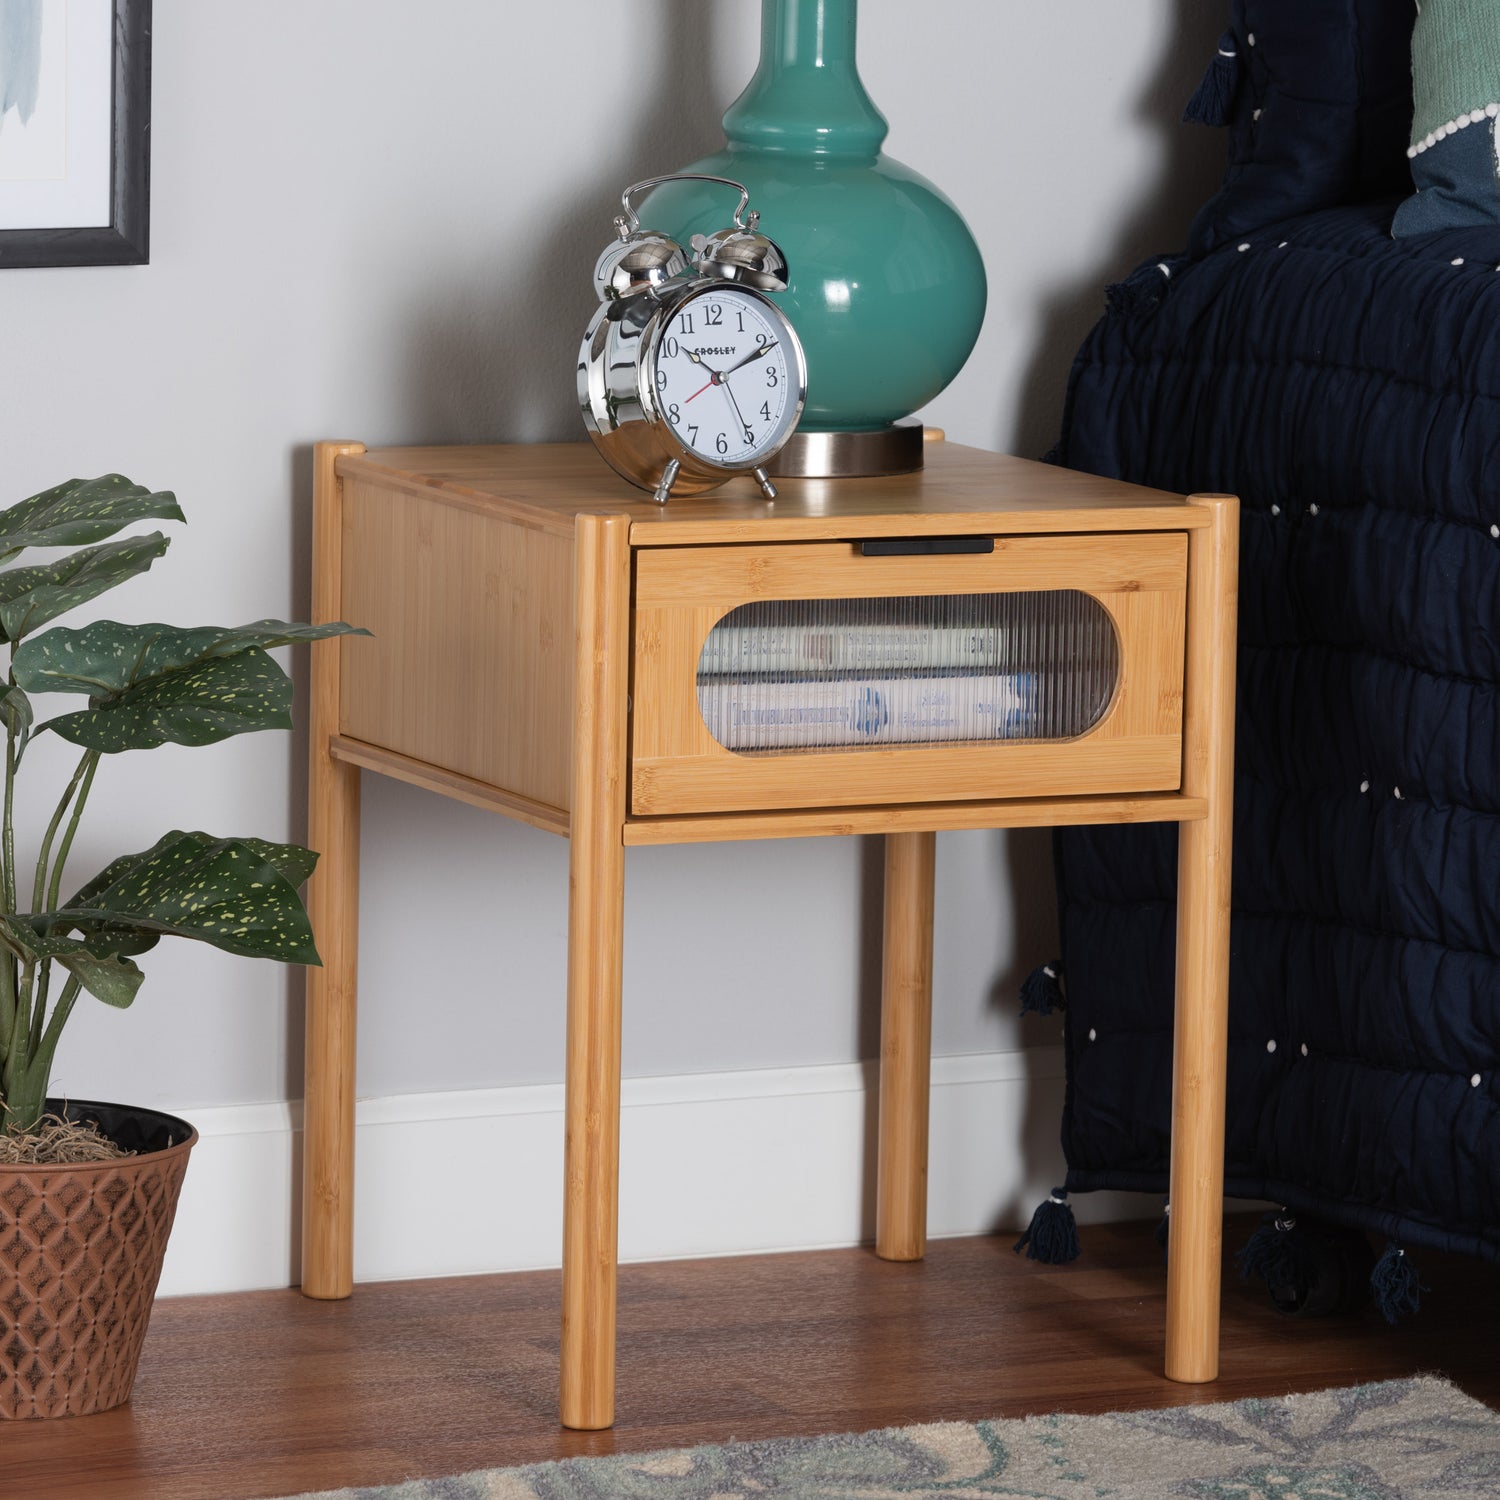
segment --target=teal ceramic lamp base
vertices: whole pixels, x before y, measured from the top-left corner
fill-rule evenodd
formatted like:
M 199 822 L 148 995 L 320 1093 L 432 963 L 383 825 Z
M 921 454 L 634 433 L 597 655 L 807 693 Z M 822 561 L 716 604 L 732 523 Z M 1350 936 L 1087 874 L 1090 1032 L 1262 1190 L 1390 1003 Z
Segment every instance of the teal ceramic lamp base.
M 955 206 L 926 179 L 880 152 L 888 124 L 865 91 L 855 67 L 856 0 L 763 0 L 761 62 L 749 86 L 724 116 L 726 148 L 683 169 L 727 177 L 746 184 L 762 227 L 786 253 L 791 284 L 774 298 L 796 328 L 808 361 L 808 398 L 798 433 L 779 458 L 782 474 L 891 473 L 921 466 L 921 426 L 902 422 L 946 387 L 965 362 L 978 336 L 986 299 L 985 273 L 978 247 Z M 719 228 L 724 220 L 724 189 L 701 183 L 670 183 L 653 193 L 644 211 L 651 225 L 681 241 Z

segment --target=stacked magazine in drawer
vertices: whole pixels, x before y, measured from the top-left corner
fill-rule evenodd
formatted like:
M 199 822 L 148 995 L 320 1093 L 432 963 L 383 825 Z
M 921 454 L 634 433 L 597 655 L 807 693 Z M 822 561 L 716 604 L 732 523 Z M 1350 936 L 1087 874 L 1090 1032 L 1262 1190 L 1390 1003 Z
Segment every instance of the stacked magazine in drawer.
M 1102 718 L 1118 682 L 1118 645 L 1112 621 L 1097 600 L 1076 590 L 968 595 L 764 601 L 741 606 L 720 620 L 707 637 L 698 662 L 697 697 L 704 720 L 715 741 L 736 752 L 1017 739 L 1063 739 L 1084 733 Z

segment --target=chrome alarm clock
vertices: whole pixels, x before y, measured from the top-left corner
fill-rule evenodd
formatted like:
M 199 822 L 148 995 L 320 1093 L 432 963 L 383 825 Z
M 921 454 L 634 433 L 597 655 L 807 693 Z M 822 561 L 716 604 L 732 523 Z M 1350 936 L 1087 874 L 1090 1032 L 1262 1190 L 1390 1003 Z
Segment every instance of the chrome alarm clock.
M 794 433 L 806 400 L 806 364 L 800 342 L 784 313 L 765 294 L 787 287 L 786 263 L 781 251 L 760 229 L 745 186 L 731 179 L 676 173 L 634 184 L 622 193 L 623 213 L 614 220 L 617 238 L 600 256 L 593 278 L 601 304 L 584 334 L 578 361 L 578 392 L 585 426 L 604 459 L 623 477 L 665 503 L 671 494 L 693 495 L 710 491 L 739 475 L 753 476 L 768 500 L 776 496 L 765 467 Z M 667 235 L 642 229 L 630 199 L 654 187 L 683 177 L 725 184 L 741 194 L 731 225 L 708 236 L 694 235 L 691 253 Z

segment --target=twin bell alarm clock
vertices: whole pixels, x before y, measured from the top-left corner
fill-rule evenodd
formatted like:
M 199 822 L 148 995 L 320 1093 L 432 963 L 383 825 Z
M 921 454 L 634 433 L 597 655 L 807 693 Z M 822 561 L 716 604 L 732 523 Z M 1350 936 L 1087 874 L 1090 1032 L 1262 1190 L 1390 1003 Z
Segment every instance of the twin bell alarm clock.
M 598 259 L 593 279 L 601 304 L 584 334 L 578 361 L 578 391 L 585 426 L 604 459 L 623 477 L 665 503 L 671 494 L 694 495 L 713 490 L 738 475 L 752 475 L 768 500 L 776 496 L 765 467 L 795 431 L 806 397 L 806 364 L 801 344 L 786 317 L 764 293 L 787 289 L 787 268 L 782 252 L 760 229 L 745 186 L 730 179 L 696 174 L 675 174 L 635 183 L 622 194 L 623 213 L 614 220 L 617 238 Z M 642 229 L 630 199 L 663 183 L 684 178 L 721 183 L 741 194 L 731 225 L 712 234 L 692 236 L 691 254 L 666 234 Z

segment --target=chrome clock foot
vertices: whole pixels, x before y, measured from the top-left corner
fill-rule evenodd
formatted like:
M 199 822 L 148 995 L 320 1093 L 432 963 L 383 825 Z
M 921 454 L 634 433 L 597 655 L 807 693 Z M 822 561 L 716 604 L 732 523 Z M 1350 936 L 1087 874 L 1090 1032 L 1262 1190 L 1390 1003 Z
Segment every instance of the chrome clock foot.
M 672 486 L 678 475 L 680 467 L 679 461 L 671 458 L 667 463 L 660 480 L 654 491 L 654 499 L 660 504 L 667 504 Z

